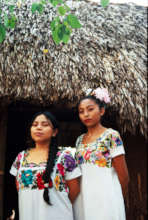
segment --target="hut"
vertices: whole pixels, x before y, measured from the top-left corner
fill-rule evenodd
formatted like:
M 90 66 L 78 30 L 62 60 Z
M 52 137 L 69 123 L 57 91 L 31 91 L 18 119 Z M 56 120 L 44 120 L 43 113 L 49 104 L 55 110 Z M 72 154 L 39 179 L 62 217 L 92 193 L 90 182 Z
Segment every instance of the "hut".
M 52 39 L 49 26 L 52 19 L 55 15 L 55 11 L 49 3 L 41 15 L 36 13 L 32 14 L 30 9 L 31 5 L 31 1 L 25 1 L 20 8 L 15 7 L 14 12 L 18 18 L 17 24 L 15 30 L 8 30 L 5 40 L 0 45 L 0 219 L 6 219 L 7 201 L 10 199 L 12 191 L 8 173 L 11 164 L 18 152 L 23 149 L 27 132 L 27 124 L 33 113 L 42 109 L 48 109 L 54 113 L 60 121 L 61 127 L 61 135 L 59 138 L 59 142 L 64 145 L 74 145 L 75 139 L 82 131 L 79 121 L 75 112 L 75 107 L 77 102 L 84 94 L 84 90 L 89 88 L 104 87 L 108 88 L 111 95 L 112 102 L 112 106 L 108 108 L 106 117 L 103 123 L 120 131 L 125 144 L 126 154 L 130 177 L 129 196 L 126 202 L 127 216 L 127 220 L 145 220 L 147 215 L 146 206 L 147 197 L 146 194 L 146 153 L 147 127 L 147 69 L 146 65 L 147 59 L 147 8 L 133 4 L 111 4 L 105 9 L 96 3 L 81 1 L 70 1 L 66 3 L 72 8 L 72 12 L 76 14 L 82 24 L 82 28 L 74 31 L 68 44 L 55 45 Z M 1 6 L 7 13 L 8 7 L 3 0 Z M 43 53 L 45 48 L 48 53 Z

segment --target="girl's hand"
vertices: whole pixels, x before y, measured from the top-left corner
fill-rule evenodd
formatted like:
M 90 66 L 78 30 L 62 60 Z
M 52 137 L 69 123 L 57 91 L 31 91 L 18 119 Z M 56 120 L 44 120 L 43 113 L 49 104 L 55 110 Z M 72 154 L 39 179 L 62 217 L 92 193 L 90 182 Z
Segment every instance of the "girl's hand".
M 8 220 L 14 220 L 15 218 L 15 210 L 12 210 L 12 215 L 11 216 L 6 219 Z

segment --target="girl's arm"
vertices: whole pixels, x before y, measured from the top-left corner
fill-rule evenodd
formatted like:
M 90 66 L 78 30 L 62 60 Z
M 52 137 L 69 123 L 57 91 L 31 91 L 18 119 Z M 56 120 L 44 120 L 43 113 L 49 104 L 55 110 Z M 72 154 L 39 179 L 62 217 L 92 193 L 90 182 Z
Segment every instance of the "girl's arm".
M 69 189 L 69 198 L 72 204 L 73 204 L 73 203 L 78 195 L 80 191 L 80 177 L 70 180 L 67 180 L 66 182 Z
M 127 194 L 128 190 L 129 176 L 127 166 L 125 159 L 125 156 L 124 155 L 121 155 L 114 157 L 112 161 L 112 165 L 115 169 L 117 173 L 122 189 L 123 196 L 125 197 Z

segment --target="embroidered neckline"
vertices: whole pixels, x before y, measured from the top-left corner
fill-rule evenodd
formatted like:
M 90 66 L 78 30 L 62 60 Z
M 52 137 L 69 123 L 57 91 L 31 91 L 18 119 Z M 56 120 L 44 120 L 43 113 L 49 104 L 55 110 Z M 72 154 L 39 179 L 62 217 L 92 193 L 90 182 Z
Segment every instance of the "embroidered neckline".
M 30 148 L 26 150 L 25 150 L 24 154 L 23 163 L 23 167 L 31 167 L 29 166 L 33 167 L 37 167 L 46 166 L 47 161 L 46 163 L 45 161 L 37 163 L 33 162 L 28 162 L 26 157 L 28 156 Z
M 100 136 L 93 141 L 89 143 L 84 143 L 86 144 L 82 143 L 83 138 L 85 134 L 85 133 L 80 136 L 80 143 L 79 141 L 80 145 L 81 145 L 85 147 L 95 144 L 98 140 L 100 140 L 104 137 L 105 137 L 108 132 L 109 132 L 111 128 L 107 128 Z

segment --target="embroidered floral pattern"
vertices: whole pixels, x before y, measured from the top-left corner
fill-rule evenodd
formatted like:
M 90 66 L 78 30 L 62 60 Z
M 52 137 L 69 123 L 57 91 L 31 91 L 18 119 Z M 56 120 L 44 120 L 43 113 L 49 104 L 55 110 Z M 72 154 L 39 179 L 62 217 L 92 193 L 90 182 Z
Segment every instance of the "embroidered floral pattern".
M 33 180 L 33 177 L 32 170 L 25 170 L 27 171 L 23 171 L 21 176 L 22 182 L 24 185 L 24 186 L 28 186 L 28 185 L 32 184 Z
M 79 137 L 78 144 L 78 146 L 76 154 L 76 159 L 78 164 L 80 165 L 84 163 L 92 163 L 100 167 L 111 167 L 112 165 L 111 150 L 123 145 L 122 141 L 118 133 L 115 131 L 111 133 L 107 131 L 99 138 L 94 142 L 90 144 L 82 144 L 83 135 Z
M 67 185 L 64 177 L 66 172 L 66 171 L 71 172 L 77 167 L 76 162 L 72 155 L 71 155 L 70 151 L 66 150 L 64 155 L 61 160 L 61 163 L 59 164 L 57 164 L 56 175 L 55 180 L 54 178 L 55 188 L 60 191 L 66 190 L 64 191 L 68 191 Z
M 51 175 L 52 180 L 49 180 L 49 183 L 44 183 L 43 179 L 43 175 L 45 171 L 46 163 L 34 164 L 36 163 L 28 163 L 26 159 L 28 155 L 28 151 L 25 151 L 23 161 L 21 161 L 22 159 L 23 153 L 19 153 L 14 163 L 13 162 L 13 167 L 19 171 L 20 166 L 20 162 L 22 167 L 21 172 L 18 172 L 17 178 L 16 181 L 17 185 L 17 189 L 24 189 L 26 188 L 43 190 L 46 187 L 52 188 L 54 186 L 56 190 L 63 191 L 68 191 L 68 190 L 65 179 L 66 172 L 72 172 L 75 167 L 76 169 L 76 162 L 72 155 L 71 155 L 70 151 L 67 150 L 63 152 L 61 151 L 58 152 L 55 164 L 56 173 L 54 177 Z M 57 163 L 58 158 L 61 154 L 61 160 Z

